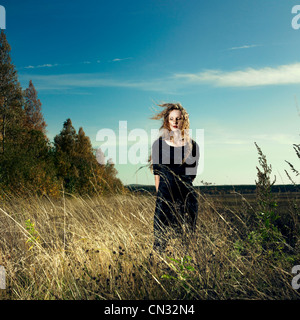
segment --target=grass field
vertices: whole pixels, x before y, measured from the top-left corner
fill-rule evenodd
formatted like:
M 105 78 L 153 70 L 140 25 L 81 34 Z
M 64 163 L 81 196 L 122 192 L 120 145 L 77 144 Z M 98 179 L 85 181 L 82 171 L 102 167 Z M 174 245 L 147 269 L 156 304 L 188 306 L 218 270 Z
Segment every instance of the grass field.
M 6 290 L 0 290 L 0 299 L 117 299 L 299 299 L 300 292 L 292 288 L 291 283 L 293 276 L 291 270 L 294 265 L 300 264 L 299 219 L 299 194 L 281 194 L 277 200 L 277 211 L 281 217 L 276 222 L 276 228 L 281 231 L 280 236 L 273 230 L 266 234 L 267 227 L 256 219 L 257 214 L 256 201 L 254 195 L 229 194 L 225 195 L 208 195 L 198 192 L 200 208 L 196 231 L 193 237 L 188 239 L 189 246 L 179 238 L 171 238 L 166 253 L 159 255 L 152 251 L 153 235 L 153 218 L 156 195 L 151 193 L 138 194 L 130 192 L 114 196 L 87 198 L 63 195 L 60 200 L 32 197 L 25 199 L 14 197 L 2 202 L 0 208 L 0 264 L 6 268 Z

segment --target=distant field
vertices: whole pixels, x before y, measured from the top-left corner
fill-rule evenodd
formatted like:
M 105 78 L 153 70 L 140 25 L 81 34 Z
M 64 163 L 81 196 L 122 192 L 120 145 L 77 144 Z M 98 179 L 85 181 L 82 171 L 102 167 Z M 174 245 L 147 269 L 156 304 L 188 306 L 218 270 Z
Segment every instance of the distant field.
M 209 186 L 195 186 L 196 189 L 202 193 L 207 194 L 231 194 L 235 192 L 246 194 L 255 194 L 256 190 L 256 185 L 221 185 L 219 186 L 211 185 Z M 294 194 L 296 193 L 300 193 L 300 185 L 295 186 L 293 185 L 275 185 L 271 187 L 273 193 L 290 193 Z M 146 193 L 148 192 L 155 193 L 155 186 L 149 185 L 131 184 L 126 186 L 129 190 L 137 192 L 142 192 Z
M 196 190 L 201 194 L 209 199 L 212 199 L 216 202 L 232 207 L 236 207 L 240 206 L 243 201 L 243 198 L 252 203 L 256 202 L 256 185 L 241 185 L 229 186 L 195 186 Z M 300 186 L 286 185 L 277 185 L 272 187 L 272 192 L 280 208 L 288 203 L 292 201 L 300 202 Z M 155 187 L 147 185 L 138 185 L 135 184 L 126 186 L 128 189 L 134 193 L 152 196 L 156 194 Z

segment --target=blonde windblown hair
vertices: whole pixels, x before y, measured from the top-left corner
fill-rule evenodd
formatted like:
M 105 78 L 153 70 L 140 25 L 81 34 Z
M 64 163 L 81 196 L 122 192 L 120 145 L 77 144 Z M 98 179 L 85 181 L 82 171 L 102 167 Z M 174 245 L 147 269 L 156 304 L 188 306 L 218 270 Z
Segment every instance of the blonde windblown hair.
M 157 105 L 163 108 L 163 110 L 150 118 L 150 119 L 157 120 L 163 119 L 162 124 L 160 128 L 160 135 L 163 139 L 173 141 L 174 137 L 170 128 L 169 121 L 169 115 L 173 110 L 177 110 L 181 111 L 181 114 L 183 122 L 181 130 L 181 134 L 182 140 L 184 140 L 186 144 L 185 147 L 187 147 L 187 152 L 185 157 L 183 160 L 183 164 L 189 155 L 192 150 L 192 143 L 191 139 L 189 135 L 189 128 L 190 124 L 189 119 L 189 115 L 185 109 L 184 109 L 180 103 L 164 103 Z M 150 168 L 152 171 L 152 160 L 150 154 L 148 161 L 150 164 Z

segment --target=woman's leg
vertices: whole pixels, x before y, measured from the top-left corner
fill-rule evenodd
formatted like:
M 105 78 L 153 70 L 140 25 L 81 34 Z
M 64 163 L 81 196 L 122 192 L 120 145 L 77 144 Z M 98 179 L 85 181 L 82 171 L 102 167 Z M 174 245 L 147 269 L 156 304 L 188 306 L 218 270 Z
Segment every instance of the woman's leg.
M 198 206 L 199 208 L 198 201 L 198 196 L 195 190 L 193 189 L 191 189 L 187 196 L 186 203 L 187 221 L 188 225 L 191 230 L 191 232 L 194 232 L 196 227 L 197 220 L 198 214 Z
M 154 233 L 154 240 L 153 249 L 161 253 L 164 252 L 165 249 L 167 245 L 168 239 L 168 234 L 167 236 L 168 231 L 167 229 L 170 224 L 169 218 L 168 217 L 168 213 L 170 209 L 167 202 L 163 199 L 158 198 L 156 202 L 156 206 L 154 216 L 154 223 L 153 227 Z
M 154 238 L 153 249 L 158 252 L 160 253 L 164 252 L 165 249 L 167 244 L 166 233 L 166 227 L 157 216 L 156 214 L 154 217 Z

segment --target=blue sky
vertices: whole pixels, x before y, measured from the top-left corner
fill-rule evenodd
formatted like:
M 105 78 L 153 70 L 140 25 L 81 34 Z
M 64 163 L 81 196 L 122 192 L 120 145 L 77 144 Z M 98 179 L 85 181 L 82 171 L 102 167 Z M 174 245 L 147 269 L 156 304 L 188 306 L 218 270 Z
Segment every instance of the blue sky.
M 128 131 L 139 128 L 149 133 L 149 141 L 143 141 L 151 150 L 150 131 L 160 127 L 160 121 L 150 120 L 156 102 L 180 102 L 189 111 L 192 134 L 198 129 L 204 129 L 204 170 L 195 180 L 196 186 L 204 181 L 216 184 L 255 184 L 258 159 L 254 141 L 260 146 L 271 164 L 278 183 L 289 183 L 283 169 L 288 169 L 285 159 L 297 165 L 298 160 L 291 145 L 299 142 L 299 112 L 297 108 L 298 100 L 300 105 L 300 31 L 292 28 L 291 21 L 295 15 L 290 12 L 297 2 L 288 0 L 215 0 L 209 1 L 195 0 L 91 1 L 10 0 L 0 2 L 6 8 L 6 36 L 12 48 L 11 56 L 17 70 L 22 87 L 27 88 L 30 78 L 37 89 L 41 102 L 50 140 L 59 133 L 66 119 L 70 117 L 76 130 L 82 127 L 95 148 L 101 145 L 96 139 L 97 131 L 104 128 L 113 129 L 118 135 L 119 121 L 127 121 Z M 135 173 L 140 165 L 119 163 L 115 160 L 119 178 L 126 184 L 135 183 L 155 184 L 149 169 L 144 168 Z

